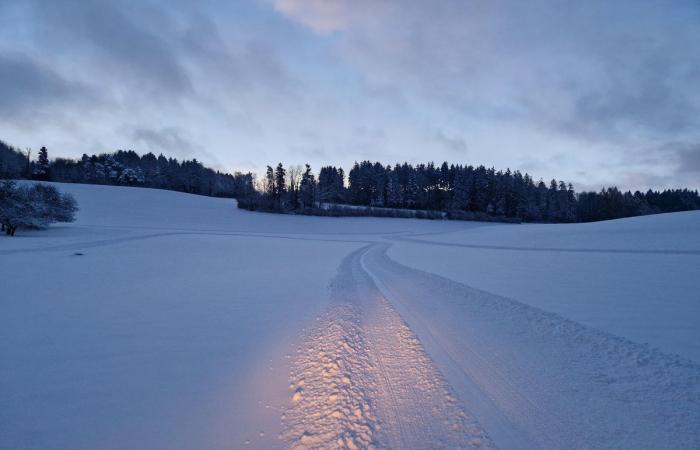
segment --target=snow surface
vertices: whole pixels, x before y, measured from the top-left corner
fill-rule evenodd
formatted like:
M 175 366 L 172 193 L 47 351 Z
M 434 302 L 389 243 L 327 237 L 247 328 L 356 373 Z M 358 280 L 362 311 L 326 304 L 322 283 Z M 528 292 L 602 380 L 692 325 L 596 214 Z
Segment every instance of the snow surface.
M 700 448 L 700 213 L 680 213 L 579 225 L 508 225 L 402 219 L 308 217 L 253 213 L 236 209 L 233 201 L 150 189 L 60 184 L 59 188 L 74 194 L 81 208 L 77 222 L 0 240 L 0 449 L 143 449 L 320 448 Z
M 514 226 L 492 225 L 455 232 L 400 238 L 402 245 L 393 246 L 389 252 L 394 261 L 443 276 L 470 286 L 505 296 L 640 343 L 648 343 L 665 351 L 681 355 L 700 364 L 700 211 L 694 211 L 584 224 L 564 225 L 528 225 Z

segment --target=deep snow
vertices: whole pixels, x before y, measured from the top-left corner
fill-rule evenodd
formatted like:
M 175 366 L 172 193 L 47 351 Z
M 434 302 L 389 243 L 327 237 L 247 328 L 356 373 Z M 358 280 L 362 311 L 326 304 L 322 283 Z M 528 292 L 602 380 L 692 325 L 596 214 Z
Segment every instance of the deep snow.
M 452 279 L 470 286 L 508 297 L 602 330 L 700 362 L 700 210 L 585 224 L 557 225 L 487 226 L 449 233 L 400 238 L 402 245 L 394 245 L 389 252 L 390 256 L 398 262 Z
M 297 446 L 422 448 L 437 447 L 561 448 L 697 448 L 700 444 L 700 285 L 700 213 L 681 213 L 581 225 L 506 225 L 400 219 L 299 217 L 238 211 L 233 201 L 156 190 L 82 185 L 59 185 L 76 196 L 81 208 L 76 223 L 0 239 L 0 449 L 183 448 L 271 448 Z

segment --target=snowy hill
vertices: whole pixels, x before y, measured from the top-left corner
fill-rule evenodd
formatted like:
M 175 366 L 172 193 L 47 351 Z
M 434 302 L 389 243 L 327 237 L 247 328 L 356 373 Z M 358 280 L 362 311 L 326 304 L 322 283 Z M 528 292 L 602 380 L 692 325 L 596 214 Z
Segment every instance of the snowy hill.
M 150 189 L 58 184 L 60 189 L 74 194 L 81 208 L 76 223 L 0 238 L 0 306 L 0 449 L 145 448 L 194 449 L 375 446 L 394 448 L 696 448 L 700 446 L 700 232 L 700 211 L 577 225 L 516 225 L 368 218 L 325 218 L 253 213 L 236 209 L 234 201 Z
M 407 238 L 402 239 L 402 245 L 392 247 L 389 254 L 399 262 L 526 303 L 637 342 L 649 343 L 664 350 L 700 362 L 700 220 L 700 210 L 583 224 L 558 225 L 491 226 L 450 233 Z

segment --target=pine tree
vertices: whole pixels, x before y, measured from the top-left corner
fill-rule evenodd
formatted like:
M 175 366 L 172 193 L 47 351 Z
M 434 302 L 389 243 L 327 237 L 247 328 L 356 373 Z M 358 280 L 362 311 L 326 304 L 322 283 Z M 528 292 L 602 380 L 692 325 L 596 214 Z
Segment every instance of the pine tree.
M 50 180 L 50 166 L 48 156 L 47 148 L 42 146 L 39 152 L 38 158 L 35 164 L 33 174 L 35 179 L 42 180 Z
M 371 196 L 370 205 L 381 207 L 385 205 L 385 196 L 387 180 L 386 170 L 383 165 L 377 162 L 373 167 L 371 186 Z
M 404 195 L 405 202 L 407 207 L 412 208 L 416 206 L 418 199 L 419 190 L 418 185 L 416 179 L 416 172 L 411 168 L 408 174 L 408 179 Z
M 458 210 L 466 210 L 470 203 L 470 188 L 465 170 L 459 169 L 456 173 L 454 181 L 452 202 L 451 203 L 451 208 Z
M 474 211 L 486 212 L 489 204 L 489 192 L 488 194 L 489 183 L 487 171 L 484 166 L 479 166 L 474 170 L 473 193 L 471 200 L 472 204 L 470 209 Z
M 318 184 L 319 198 L 321 202 L 329 202 L 335 197 L 334 168 L 330 166 L 324 166 L 319 170 Z
M 349 199 L 350 203 L 355 204 L 362 204 L 362 188 L 361 171 L 360 166 L 356 161 L 353 166 L 348 175 L 349 187 Z
M 341 202 L 346 199 L 345 178 L 345 174 L 343 168 L 338 168 L 334 174 L 335 178 L 335 187 L 334 192 L 337 194 L 333 201 L 337 202 Z
M 546 184 L 541 178 L 538 182 L 536 189 L 536 203 L 538 211 L 538 215 L 540 220 L 548 220 L 548 190 Z
M 285 201 L 286 187 L 285 182 L 286 172 L 282 164 L 283 163 L 278 163 L 275 172 L 275 194 L 278 205 L 281 209 L 284 205 Z
M 560 212 L 558 198 L 558 185 L 556 180 L 552 179 L 550 182 L 550 184 L 547 195 L 547 208 L 546 219 L 550 222 L 555 222 L 559 220 Z
M 266 170 L 265 183 L 264 187 L 265 191 L 268 195 L 275 196 L 275 182 L 274 169 L 268 165 Z
M 318 180 L 318 190 L 319 200 L 322 202 L 332 202 L 336 203 L 341 201 L 343 197 L 344 181 L 344 175 L 343 170 L 332 166 L 321 167 Z
M 452 188 L 450 178 L 450 170 L 447 162 L 446 161 L 442 163 L 440 170 L 440 180 L 439 185 L 443 190 L 448 191 Z
M 388 176 L 387 187 L 387 200 L 388 206 L 393 207 L 401 207 L 403 202 L 401 188 L 399 181 L 397 172 L 394 170 L 389 172 Z
M 311 171 L 310 165 L 306 163 L 304 172 L 302 175 L 300 183 L 299 192 L 299 203 L 302 208 L 308 208 L 313 207 L 315 198 L 315 189 L 316 185 L 314 176 Z
M 566 222 L 576 222 L 576 200 L 573 185 L 569 183 L 566 190 L 566 203 L 567 205 L 565 214 L 565 218 L 564 218 Z

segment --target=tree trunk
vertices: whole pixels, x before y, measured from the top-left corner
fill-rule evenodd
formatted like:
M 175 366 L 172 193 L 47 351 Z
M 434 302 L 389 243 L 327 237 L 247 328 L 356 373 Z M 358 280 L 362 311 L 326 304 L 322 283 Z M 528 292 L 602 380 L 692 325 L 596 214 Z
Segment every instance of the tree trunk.
M 14 226 L 12 227 L 11 228 L 10 236 L 14 236 L 15 234 L 16 228 L 18 227 Z

